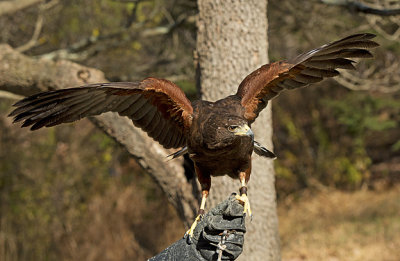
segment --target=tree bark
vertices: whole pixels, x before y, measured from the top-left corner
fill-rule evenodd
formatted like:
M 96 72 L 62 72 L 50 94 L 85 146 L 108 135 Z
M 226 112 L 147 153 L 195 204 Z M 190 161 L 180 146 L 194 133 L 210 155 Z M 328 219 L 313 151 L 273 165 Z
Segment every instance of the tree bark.
M 267 37 L 267 0 L 220 1 L 210 0 L 198 0 L 199 12 L 197 43 L 197 66 L 199 90 L 203 99 L 213 101 L 235 93 L 240 82 L 248 74 L 263 64 L 268 62 L 267 50 L 268 46 Z M 243 253 L 238 260 L 280 260 L 278 225 L 276 209 L 276 198 L 274 184 L 274 173 L 272 161 L 253 155 L 253 166 L 251 178 L 249 185 L 249 198 L 254 216 L 252 222 L 247 223 L 248 232 L 245 237 L 245 245 Z M 208 208 L 214 206 L 240 187 L 239 181 L 226 177 L 214 178 L 208 202 Z M 272 133 L 271 110 L 270 104 L 260 115 L 253 127 L 255 134 L 255 139 L 269 148 L 272 148 L 271 137 Z
M 182 163 L 179 159 L 167 162 L 165 156 L 171 152 L 164 149 L 138 128 L 135 128 L 130 120 L 125 117 L 121 117 L 114 113 L 105 113 L 100 116 L 91 118 L 91 120 L 119 143 L 126 148 L 129 153 L 136 158 L 138 162 L 153 178 L 160 186 L 180 215 L 182 219 L 187 226 L 193 221 L 198 207 L 198 191 L 196 187 L 187 182 L 182 165 Z M 40 59 L 39 60 L 33 59 L 19 53 L 7 45 L 0 45 L 0 90 L 24 96 L 31 95 L 40 91 L 78 86 L 91 83 L 108 82 L 102 72 L 98 70 L 67 61 L 52 61 Z
M 11 14 L 18 11 L 33 5 L 43 2 L 43 0 L 14 0 L 12 1 L 4 1 L 0 2 L 0 15 Z

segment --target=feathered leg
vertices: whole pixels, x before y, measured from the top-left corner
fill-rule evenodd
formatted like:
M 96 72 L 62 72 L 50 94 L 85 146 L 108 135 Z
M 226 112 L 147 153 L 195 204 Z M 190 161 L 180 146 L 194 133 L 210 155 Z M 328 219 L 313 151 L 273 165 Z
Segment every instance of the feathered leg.
M 206 200 L 208 196 L 211 185 L 211 177 L 208 175 L 204 175 L 196 165 L 195 164 L 195 169 L 197 176 L 202 188 L 202 197 L 200 207 L 198 211 L 198 214 L 190 228 L 185 234 L 186 239 L 187 238 L 189 244 L 191 242 L 191 238 L 196 227 L 198 223 L 201 219 L 205 213 L 205 208 Z
M 240 172 L 239 177 L 241 184 L 241 186 L 239 190 L 240 194 L 240 196 L 238 195 L 237 194 L 236 199 L 244 205 L 244 209 L 243 213 L 245 214 L 248 213 L 251 219 L 252 217 L 252 213 L 249 200 L 247 196 L 247 183 L 250 177 L 250 174 L 251 168 L 250 168 L 244 172 Z

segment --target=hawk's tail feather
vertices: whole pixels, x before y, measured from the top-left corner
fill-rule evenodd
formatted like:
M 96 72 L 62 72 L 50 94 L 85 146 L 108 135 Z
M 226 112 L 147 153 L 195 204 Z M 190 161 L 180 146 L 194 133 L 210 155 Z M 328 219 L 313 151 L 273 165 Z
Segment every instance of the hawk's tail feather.
M 253 151 L 258 155 L 264 157 L 275 159 L 276 157 L 276 155 L 275 154 L 264 147 L 259 143 L 256 141 L 254 141 L 254 147 Z
M 168 160 L 169 161 L 184 155 L 184 154 L 188 153 L 188 149 L 187 146 L 184 146 L 183 148 L 167 156 Z

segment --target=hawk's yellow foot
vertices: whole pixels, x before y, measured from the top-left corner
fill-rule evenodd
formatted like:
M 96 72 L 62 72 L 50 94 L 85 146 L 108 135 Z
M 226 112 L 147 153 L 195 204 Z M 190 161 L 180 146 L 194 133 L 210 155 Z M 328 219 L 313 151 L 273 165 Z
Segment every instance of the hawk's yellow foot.
M 204 214 L 199 214 L 195 219 L 189 230 L 187 231 L 186 232 L 184 236 L 187 240 L 187 241 L 190 245 L 191 242 L 191 239 L 193 236 L 194 231 L 199 221 L 202 219 L 203 215 Z
M 188 231 L 186 232 L 184 236 L 187 240 L 188 245 L 189 244 L 191 243 L 191 239 L 193 236 L 194 231 L 198 223 L 202 218 L 205 213 L 205 205 L 207 197 L 209 193 L 209 188 L 207 189 L 203 189 L 202 192 L 202 198 L 200 206 L 197 217 L 196 216 L 195 220 Z
M 251 219 L 252 217 L 252 213 L 249 200 L 246 194 L 242 194 L 241 196 L 237 195 L 236 194 L 236 198 L 242 205 L 243 203 L 244 209 L 243 213 L 245 214 L 248 213 Z

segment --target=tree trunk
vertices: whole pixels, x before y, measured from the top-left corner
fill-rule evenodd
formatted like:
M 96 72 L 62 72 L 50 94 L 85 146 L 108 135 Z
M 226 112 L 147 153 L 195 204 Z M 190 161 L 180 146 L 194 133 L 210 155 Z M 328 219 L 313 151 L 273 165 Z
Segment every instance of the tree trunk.
M 199 12 L 197 43 L 197 66 L 199 90 L 203 99 L 213 101 L 235 93 L 239 84 L 244 77 L 259 66 L 268 62 L 267 50 L 268 46 L 267 37 L 267 0 L 235 0 L 228 1 L 198 0 Z M 274 186 L 274 172 L 271 160 L 253 156 L 253 166 L 251 178 L 248 188 L 250 201 L 254 216 L 252 222 L 248 219 L 244 251 L 238 260 L 280 260 L 278 225 L 276 210 L 276 198 Z M 240 187 L 239 181 L 226 177 L 214 178 L 208 202 L 208 208 L 214 206 Z M 255 139 L 267 147 L 272 148 L 271 136 L 272 132 L 271 111 L 270 104 L 260 115 L 253 127 L 255 134 Z

